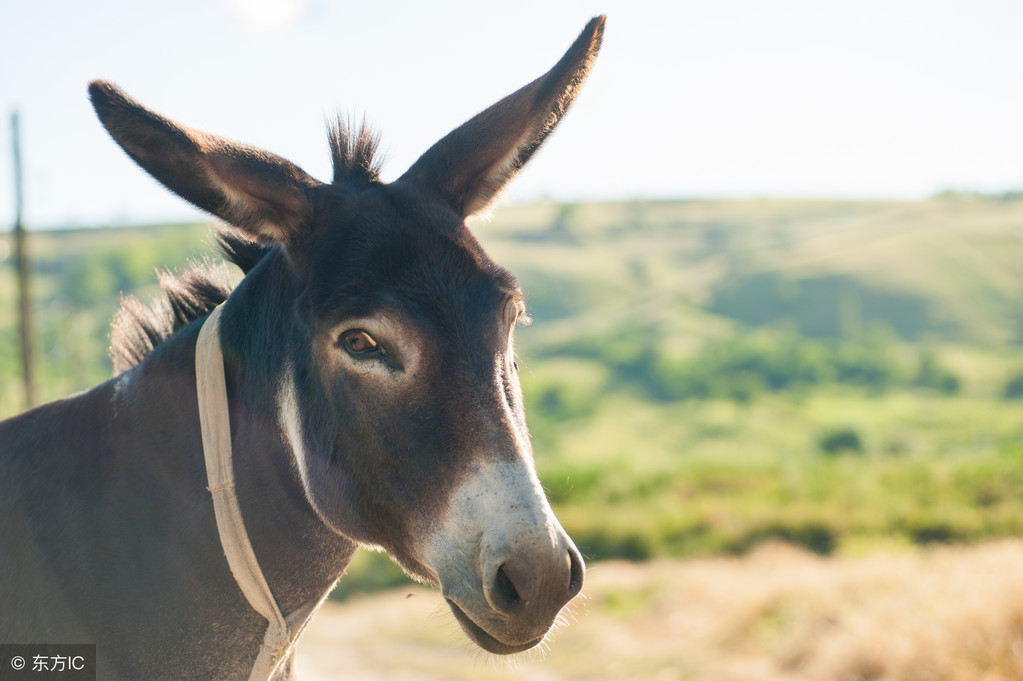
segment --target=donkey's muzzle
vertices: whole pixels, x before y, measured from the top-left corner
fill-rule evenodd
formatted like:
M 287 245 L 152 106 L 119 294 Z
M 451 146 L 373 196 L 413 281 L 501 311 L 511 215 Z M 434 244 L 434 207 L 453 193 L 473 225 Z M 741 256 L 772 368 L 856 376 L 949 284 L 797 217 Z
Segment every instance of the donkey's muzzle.
M 539 644 L 554 624 L 560 612 L 582 589 L 585 571 L 583 557 L 553 514 L 535 474 L 524 459 L 493 463 L 481 467 L 455 491 L 436 533 L 424 545 L 424 563 L 436 574 L 446 600 L 466 634 L 483 649 L 498 654 L 518 653 Z
M 539 537 L 519 537 L 519 546 L 506 546 L 496 551 L 486 551 L 481 555 L 484 601 L 470 614 L 449 597 L 448 602 L 456 618 L 466 632 L 476 643 L 489 652 L 503 654 L 522 652 L 539 644 L 554 624 L 561 609 L 581 591 L 585 572 L 584 562 L 578 550 L 562 531 L 555 537 L 545 537 L 546 541 L 538 541 Z M 521 545 L 524 538 L 527 545 Z

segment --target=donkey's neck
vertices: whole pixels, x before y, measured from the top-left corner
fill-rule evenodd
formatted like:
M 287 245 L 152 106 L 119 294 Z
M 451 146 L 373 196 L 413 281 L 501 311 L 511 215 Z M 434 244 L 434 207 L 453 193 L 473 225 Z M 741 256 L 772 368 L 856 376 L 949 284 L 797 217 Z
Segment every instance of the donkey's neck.
M 232 678 L 254 660 L 268 623 L 246 601 L 229 570 L 216 527 L 203 458 L 195 389 L 195 346 L 200 324 L 193 324 L 176 333 L 134 369 L 111 383 L 115 422 L 111 429 L 121 434 L 114 457 L 122 462 L 111 468 L 130 466 L 155 485 L 149 504 L 173 501 L 174 507 L 160 510 L 168 522 L 152 536 L 162 544 L 135 569 L 152 580 L 155 595 L 164 606 L 168 630 L 154 626 L 150 632 L 117 634 L 131 652 L 157 637 L 178 651 L 165 663 L 182 671 L 178 678 Z M 225 306 L 223 328 L 240 323 L 254 340 L 247 344 L 232 343 L 228 336 L 224 343 L 236 491 L 247 534 L 273 596 L 285 618 L 307 610 L 325 596 L 349 563 L 356 545 L 326 527 L 308 503 L 279 423 L 276 393 L 286 354 L 278 350 L 289 337 L 291 282 L 260 301 L 246 294 L 258 287 L 249 278 L 267 276 L 273 269 L 256 267 Z M 180 565 L 201 566 L 195 575 L 182 575 Z M 161 554 L 175 554 L 177 567 L 168 564 Z M 196 660 L 206 660 L 207 668 L 192 668 Z M 143 677 L 148 669 L 127 667 Z M 280 283 L 267 281 L 263 292 Z M 277 676 L 287 678 L 286 668 Z
M 292 305 L 300 289 L 281 253 L 272 253 L 244 279 L 225 306 L 221 331 L 227 373 L 236 489 L 249 539 L 279 608 L 287 616 L 322 599 L 346 568 L 357 546 L 325 525 L 307 500 L 288 439 L 282 431 L 281 391 L 286 382 L 284 374 L 292 369 L 288 350 L 297 332 Z

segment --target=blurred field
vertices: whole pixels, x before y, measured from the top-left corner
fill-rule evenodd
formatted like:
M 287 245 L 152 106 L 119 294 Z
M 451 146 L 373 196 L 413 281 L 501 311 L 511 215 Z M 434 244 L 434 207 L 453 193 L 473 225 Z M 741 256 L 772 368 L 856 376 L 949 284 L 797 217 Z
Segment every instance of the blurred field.
M 856 557 L 825 558 L 782 544 L 766 543 L 745 558 L 711 558 L 680 561 L 658 560 L 641 564 L 606 562 L 591 567 L 584 592 L 587 597 L 566 625 L 550 637 L 548 654 L 525 654 L 511 661 L 479 652 L 463 637 L 437 593 L 414 587 L 324 605 L 299 644 L 296 670 L 307 681 L 341 678 L 383 681 L 506 680 L 797 681 L 1007 681 L 1023 678 L 1023 540 L 1005 540 L 976 546 L 876 553 Z

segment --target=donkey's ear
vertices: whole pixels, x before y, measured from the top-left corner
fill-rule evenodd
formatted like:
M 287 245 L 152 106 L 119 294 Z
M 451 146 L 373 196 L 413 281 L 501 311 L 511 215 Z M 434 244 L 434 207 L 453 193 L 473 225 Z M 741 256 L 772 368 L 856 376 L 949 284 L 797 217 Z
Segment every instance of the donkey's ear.
M 288 243 L 297 237 L 310 212 L 306 189 L 321 184 L 289 161 L 264 151 L 182 126 L 147 109 L 109 82 L 95 81 L 88 86 L 91 101 L 104 127 L 133 160 L 168 188 L 198 207 L 259 238 Z
M 447 135 L 427 151 L 400 179 L 442 195 L 463 218 L 482 211 L 539 147 L 573 102 L 590 70 L 600 46 L 606 17 L 600 16 L 591 20 L 561 60 L 546 74 L 490 107 Z

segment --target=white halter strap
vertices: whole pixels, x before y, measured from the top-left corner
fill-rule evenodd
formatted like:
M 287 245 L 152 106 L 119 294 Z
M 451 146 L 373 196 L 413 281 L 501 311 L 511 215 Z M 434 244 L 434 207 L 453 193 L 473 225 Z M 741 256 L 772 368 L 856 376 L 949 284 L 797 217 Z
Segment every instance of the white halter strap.
M 224 552 L 236 582 L 252 607 L 266 619 L 269 624 L 248 681 L 268 681 L 291 652 L 298 637 L 315 608 L 305 613 L 293 636 L 268 586 L 247 536 L 236 494 L 233 474 L 231 437 L 224 366 L 219 333 L 219 317 L 222 306 L 217 306 L 201 328 L 196 347 L 196 373 L 200 423 L 209 487 L 213 499 L 217 526 Z

